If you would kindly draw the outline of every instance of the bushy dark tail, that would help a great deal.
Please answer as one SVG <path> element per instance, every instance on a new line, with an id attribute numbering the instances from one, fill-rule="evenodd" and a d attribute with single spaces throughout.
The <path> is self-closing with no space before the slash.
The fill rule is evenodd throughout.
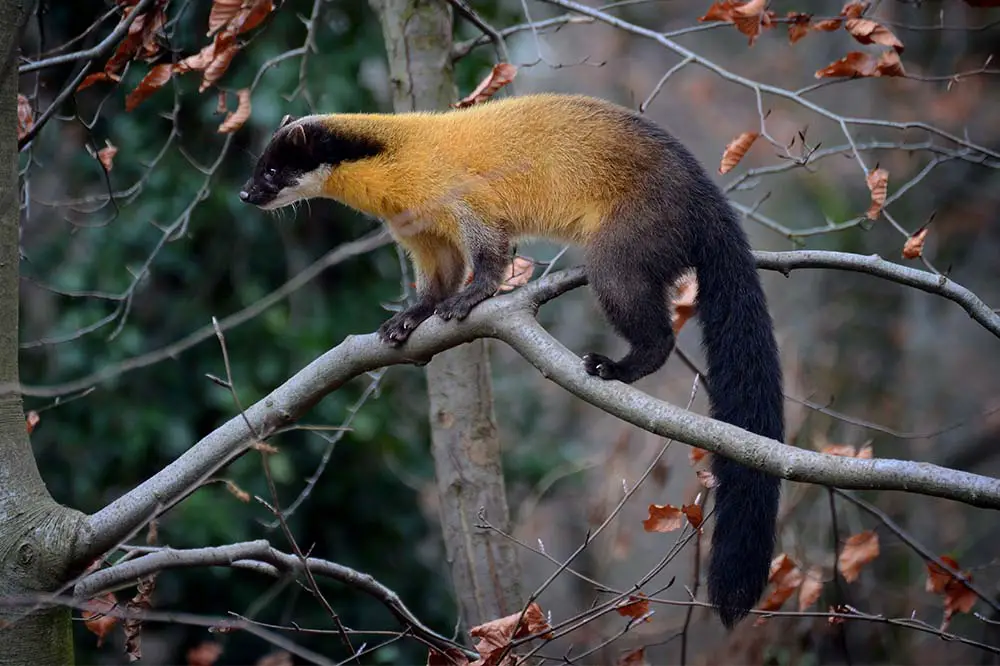
<path id="1" fill-rule="evenodd" d="M 698 280 L 698 313 L 708 365 L 708 387 L 712 417 L 770 438 L 783 442 L 783 405 L 781 369 L 771 319 L 748 242 L 734 212 L 722 201 L 696 252 L 695 263 Z M 718 607 L 721 622 L 731 628 L 758 602 L 767 583 L 774 544 L 780 485 L 779 478 L 747 468 L 716 454 L 712 470 L 718 482 L 715 491 L 715 526 L 708 572 L 709 601 Z"/>

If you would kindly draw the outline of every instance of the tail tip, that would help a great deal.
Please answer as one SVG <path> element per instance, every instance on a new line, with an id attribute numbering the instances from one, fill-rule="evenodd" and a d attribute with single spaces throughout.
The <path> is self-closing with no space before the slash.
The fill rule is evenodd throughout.
<path id="1" fill-rule="evenodd" d="M 727 630 L 731 630 L 749 614 L 750 608 L 741 608 L 730 606 L 719 606 L 717 609 L 719 618 L 723 625 Z"/>

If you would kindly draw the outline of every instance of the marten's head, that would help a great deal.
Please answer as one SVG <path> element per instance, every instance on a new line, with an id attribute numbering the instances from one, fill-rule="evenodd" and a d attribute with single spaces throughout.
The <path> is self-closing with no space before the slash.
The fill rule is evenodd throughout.
<path id="1" fill-rule="evenodd" d="M 322 116 L 309 116 L 298 119 L 286 115 L 257 162 L 252 175 L 244 185 L 239 194 L 241 200 L 267 210 L 283 207 L 301 200 L 324 195 L 323 187 L 331 171 L 342 163 L 373 157 L 383 152 L 384 148 L 379 142 L 371 138 L 351 135 L 335 129 L 334 124 Z"/>

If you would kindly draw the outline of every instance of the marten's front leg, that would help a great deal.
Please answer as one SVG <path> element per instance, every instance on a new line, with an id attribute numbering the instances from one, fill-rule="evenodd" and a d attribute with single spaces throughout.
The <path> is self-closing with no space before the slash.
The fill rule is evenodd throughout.
<path id="1" fill-rule="evenodd" d="M 477 220 L 463 220 L 461 226 L 462 236 L 472 268 L 473 275 L 471 282 L 460 291 L 439 304 L 435 312 L 443 319 L 463 320 L 477 304 L 494 295 L 504 279 L 504 272 L 510 261 L 510 239 L 505 231 L 483 224 Z"/>
<path id="2" fill-rule="evenodd" d="M 446 239 L 437 237 L 420 243 L 407 243 L 416 275 L 418 299 L 416 303 L 397 313 L 381 325 L 377 333 L 383 341 L 394 346 L 402 345 L 419 325 L 433 314 L 440 303 L 456 292 L 460 285 L 465 272 L 465 263 L 461 250 Z"/>

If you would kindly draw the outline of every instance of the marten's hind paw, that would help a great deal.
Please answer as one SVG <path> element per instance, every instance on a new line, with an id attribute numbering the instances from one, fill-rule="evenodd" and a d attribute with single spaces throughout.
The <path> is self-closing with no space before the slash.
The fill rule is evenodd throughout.
<path id="1" fill-rule="evenodd" d="M 600 377 L 608 380 L 617 379 L 617 364 L 611 359 L 598 353 L 589 353 L 582 356 L 585 371 L 590 375 Z"/>

